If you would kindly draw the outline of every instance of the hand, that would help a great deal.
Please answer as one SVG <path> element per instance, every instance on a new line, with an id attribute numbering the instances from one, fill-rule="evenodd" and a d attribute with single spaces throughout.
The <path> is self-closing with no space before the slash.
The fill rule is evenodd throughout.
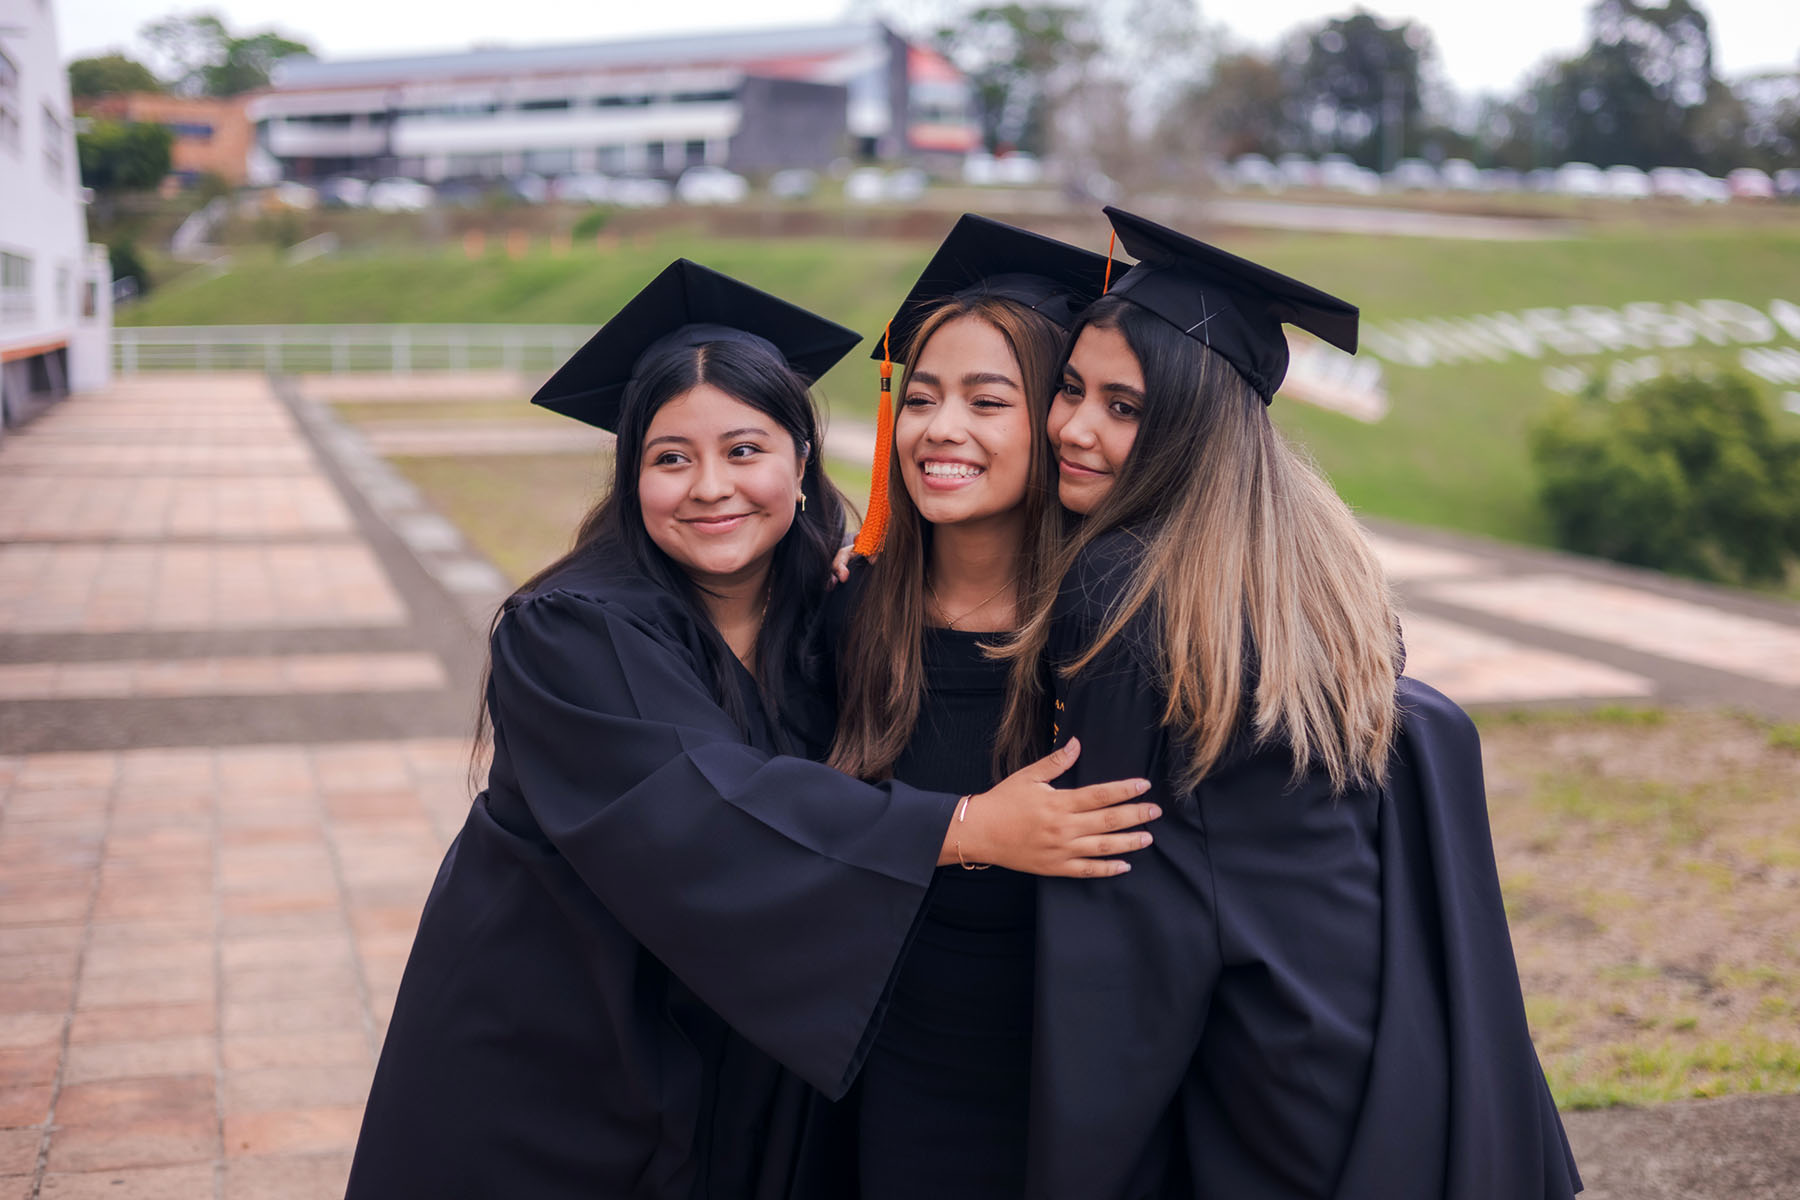
<path id="1" fill-rule="evenodd" d="M 1121 832 L 1159 818 L 1163 812 L 1154 802 L 1125 803 L 1149 790 L 1148 780 L 1134 779 L 1095 784 L 1075 789 L 1057 789 L 1049 782 L 1065 773 L 1080 755 L 1079 741 L 1073 738 L 1063 747 L 1012 774 L 989 791 L 973 795 L 951 822 L 938 863 L 945 866 L 959 861 L 997 865 L 1035 875 L 1096 878 L 1123 874 L 1130 865 L 1111 856 L 1143 849 L 1154 840 L 1146 831 Z"/>
<path id="2" fill-rule="evenodd" d="M 827 586 L 828 590 L 838 584 L 847 582 L 849 575 L 849 564 L 853 554 L 853 544 L 845 544 L 834 557 Z"/>

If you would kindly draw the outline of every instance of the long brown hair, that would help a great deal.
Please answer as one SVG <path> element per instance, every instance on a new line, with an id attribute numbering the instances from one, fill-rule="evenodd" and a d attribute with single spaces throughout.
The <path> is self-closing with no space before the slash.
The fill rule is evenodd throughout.
<path id="1" fill-rule="evenodd" d="M 887 776 L 913 736 L 925 687 L 922 650 L 926 616 L 925 581 L 931 533 L 905 489 L 896 449 L 887 465 L 891 512 L 883 549 L 873 560 L 838 663 L 839 722 L 828 763 L 852 775 L 870 780 Z M 1065 335 L 1053 322 L 1014 300 L 980 294 L 945 300 L 922 322 L 905 352 L 901 396 L 929 338 L 947 323 L 969 316 L 987 323 L 1003 336 L 1019 366 L 1032 434 L 1024 512 L 1026 533 L 1019 557 L 1018 595 L 1021 606 L 1043 589 L 1061 533 L 1061 511 L 1055 500 L 1054 464 L 1041 434 L 1062 361 Z M 995 773 L 1005 774 L 1034 759 L 1046 737 L 1042 719 L 996 740 Z M 1041 709 L 1044 693 L 1043 680 L 1013 671 L 1009 678 L 1009 705 Z"/>
<path id="2" fill-rule="evenodd" d="M 1324 769 L 1336 790 L 1383 779 L 1396 725 L 1395 679 L 1401 654 L 1394 602 L 1384 573 L 1348 508 L 1314 466 L 1289 446 L 1270 421 L 1263 400 L 1225 360 L 1153 315 L 1119 297 L 1104 297 L 1088 310 L 1079 327 L 1113 328 L 1124 336 L 1143 370 L 1147 399 L 1138 434 L 1117 481 L 1058 556 L 1058 578 L 1096 538 L 1115 529 L 1132 528 L 1143 547 L 1120 594 L 1114 598 L 1091 645 L 1059 669 L 1066 677 L 1082 670 L 1148 606 L 1153 614 L 1155 665 L 1166 700 L 1162 720 L 1179 738 L 1185 758 L 1173 782 L 1183 792 L 1196 786 L 1220 760 L 1247 717 L 1256 742 L 1282 742 L 1292 751 L 1296 772 Z M 1011 649 L 1014 679 L 1037 675 L 1049 631 L 1053 591 L 1039 596 Z M 1009 732 L 1042 715 L 1014 705 L 1006 717 Z"/>

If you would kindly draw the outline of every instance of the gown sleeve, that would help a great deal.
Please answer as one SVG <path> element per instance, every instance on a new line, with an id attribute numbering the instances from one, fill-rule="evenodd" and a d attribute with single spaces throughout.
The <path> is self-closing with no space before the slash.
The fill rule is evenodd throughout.
<path id="1" fill-rule="evenodd" d="M 560 590 L 526 599 L 503 617 L 493 636 L 490 699 L 497 752 L 487 802 L 500 823 L 536 828 L 626 929 L 741 1034 L 830 1097 L 845 1092 L 865 1056 L 885 990 L 928 888 L 956 797 L 890 783 L 867 785 L 810 760 L 771 756 L 752 748 L 710 691 L 692 651 L 621 604 Z"/>

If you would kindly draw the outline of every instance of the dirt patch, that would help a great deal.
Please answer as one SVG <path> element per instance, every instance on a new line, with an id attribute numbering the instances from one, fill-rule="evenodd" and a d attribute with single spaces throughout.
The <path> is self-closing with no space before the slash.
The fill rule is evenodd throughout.
<path id="1" fill-rule="evenodd" d="M 1482 720 L 1484 750 L 1496 851 L 1534 1036 L 1559 1103 L 1578 1108 L 1743 1092 L 1800 1091 L 1800 756 L 1782 730 L 1736 714 L 1615 709 L 1587 715 L 1520 714 Z"/>

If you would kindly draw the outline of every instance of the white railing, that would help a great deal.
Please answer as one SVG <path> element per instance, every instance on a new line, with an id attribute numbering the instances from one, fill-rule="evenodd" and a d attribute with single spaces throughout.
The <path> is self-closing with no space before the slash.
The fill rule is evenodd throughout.
<path id="1" fill-rule="evenodd" d="M 121 373 L 162 370 L 259 370 L 277 374 L 493 370 L 549 373 L 566 361 L 595 330 L 587 325 L 399 324 L 391 325 L 331 325 L 116 327 L 113 332 L 113 365 Z"/>

